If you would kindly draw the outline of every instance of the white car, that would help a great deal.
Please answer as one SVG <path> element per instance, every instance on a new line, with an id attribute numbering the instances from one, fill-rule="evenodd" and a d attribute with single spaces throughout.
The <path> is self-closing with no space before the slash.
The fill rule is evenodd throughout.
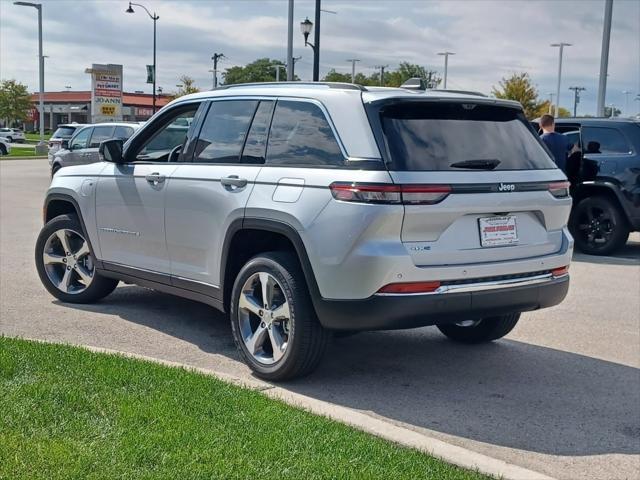
<path id="1" fill-rule="evenodd" d="M 23 131 L 19 129 L 15 128 L 0 128 L 0 136 L 5 138 L 11 143 L 15 142 L 18 143 L 23 143 L 25 140 L 25 136 Z"/>
<path id="2" fill-rule="evenodd" d="M 11 148 L 10 143 L 8 139 L 4 137 L 0 137 L 0 156 L 8 155 L 11 151 Z"/>

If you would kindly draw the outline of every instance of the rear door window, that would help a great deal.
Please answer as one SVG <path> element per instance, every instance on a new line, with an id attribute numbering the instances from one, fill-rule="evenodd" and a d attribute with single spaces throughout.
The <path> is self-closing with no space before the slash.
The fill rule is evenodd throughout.
<path id="1" fill-rule="evenodd" d="M 115 129 L 113 136 L 115 138 L 125 140 L 129 138 L 133 133 L 134 131 L 132 127 L 122 126 L 116 126 Z"/>
<path id="2" fill-rule="evenodd" d="M 390 159 L 389 169 L 397 171 L 459 171 L 480 169 L 485 170 L 510 170 L 555 169 L 555 164 L 536 136 L 522 112 L 513 108 L 471 103 L 404 102 L 383 108 L 380 114 L 386 146 Z"/>
<path id="3" fill-rule="evenodd" d="M 114 127 L 112 126 L 95 126 L 89 144 L 89 148 L 98 148 L 101 142 L 108 139 L 112 138 Z"/>
<path id="4" fill-rule="evenodd" d="M 584 148 L 584 152 L 588 154 L 627 154 L 632 153 L 632 148 L 627 141 L 621 132 L 613 128 L 599 127 L 583 127 L 582 133 Z"/>
<path id="5" fill-rule="evenodd" d="M 258 164 L 264 164 L 265 158 L 267 139 L 275 101 L 261 101 L 255 114 L 244 146 L 241 163 Z"/>
<path id="6" fill-rule="evenodd" d="M 344 165 L 344 158 L 330 125 L 320 107 L 310 102 L 279 100 L 276 106 L 270 130 L 267 151 L 267 164 L 330 166 L 339 166 Z"/>
<path id="7" fill-rule="evenodd" d="M 200 163 L 239 163 L 246 135 L 259 101 L 247 100 L 213 101 L 203 124 L 197 142 L 193 162 Z"/>

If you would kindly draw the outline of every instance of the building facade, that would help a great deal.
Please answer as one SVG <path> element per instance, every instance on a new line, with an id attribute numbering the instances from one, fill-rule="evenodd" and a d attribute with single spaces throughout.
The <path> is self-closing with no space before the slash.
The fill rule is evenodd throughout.
<path id="1" fill-rule="evenodd" d="M 58 125 L 66 123 L 91 123 L 92 114 L 91 109 L 91 91 L 64 91 L 60 92 L 44 92 L 44 125 L 46 130 L 54 131 Z M 123 92 L 123 104 L 122 109 L 123 121 L 146 121 L 153 115 L 153 98 L 151 94 Z M 27 130 L 38 130 L 39 113 L 38 109 L 40 96 L 36 93 L 31 95 L 32 107 L 29 118 L 23 127 Z M 169 95 L 156 95 L 156 109 L 158 110 L 170 101 Z"/>

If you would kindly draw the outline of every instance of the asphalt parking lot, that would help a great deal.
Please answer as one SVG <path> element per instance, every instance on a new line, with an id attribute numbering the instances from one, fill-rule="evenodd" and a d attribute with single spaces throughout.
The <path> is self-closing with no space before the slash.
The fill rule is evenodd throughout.
<path id="1" fill-rule="evenodd" d="M 450 343 L 432 327 L 408 331 L 366 333 L 334 340 L 320 369 L 313 376 L 285 385 L 293 391 L 335 403 L 399 424 L 433 437 L 558 478 L 569 479 L 604 479 L 637 478 L 640 471 L 640 236 L 635 233 L 625 249 L 614 257 L 575 256 L 571 269 L 572 283 L 569 296 L 563 304 L 548 310 L 525 314 L 516 329 L 504 340 L 489 345 L 466 347 Z M 250 373 L 236 353 L 227 319 L 207 306 L 136 287 L 123 285 L 101 303 L 93 305 L 64 305 L 53 298 L 41 287 L 33 262 L 33 248 L 41 223 L 42 198 L 50 180 L 47 160 L 0 160 L 0 334 L 116 349 L 249 377 Z"/>

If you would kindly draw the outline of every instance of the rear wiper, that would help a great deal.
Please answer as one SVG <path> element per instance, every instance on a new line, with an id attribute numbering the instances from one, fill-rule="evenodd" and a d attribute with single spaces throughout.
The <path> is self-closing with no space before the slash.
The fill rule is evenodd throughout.
<path id="1" fill-rule="evenodd" d="M 492 170 L 496 168 L 501 162 L 496 159 L 471 159 L 450 164 L 450 167 L 457 168 L 461 168 L 483 170 Z"/>

